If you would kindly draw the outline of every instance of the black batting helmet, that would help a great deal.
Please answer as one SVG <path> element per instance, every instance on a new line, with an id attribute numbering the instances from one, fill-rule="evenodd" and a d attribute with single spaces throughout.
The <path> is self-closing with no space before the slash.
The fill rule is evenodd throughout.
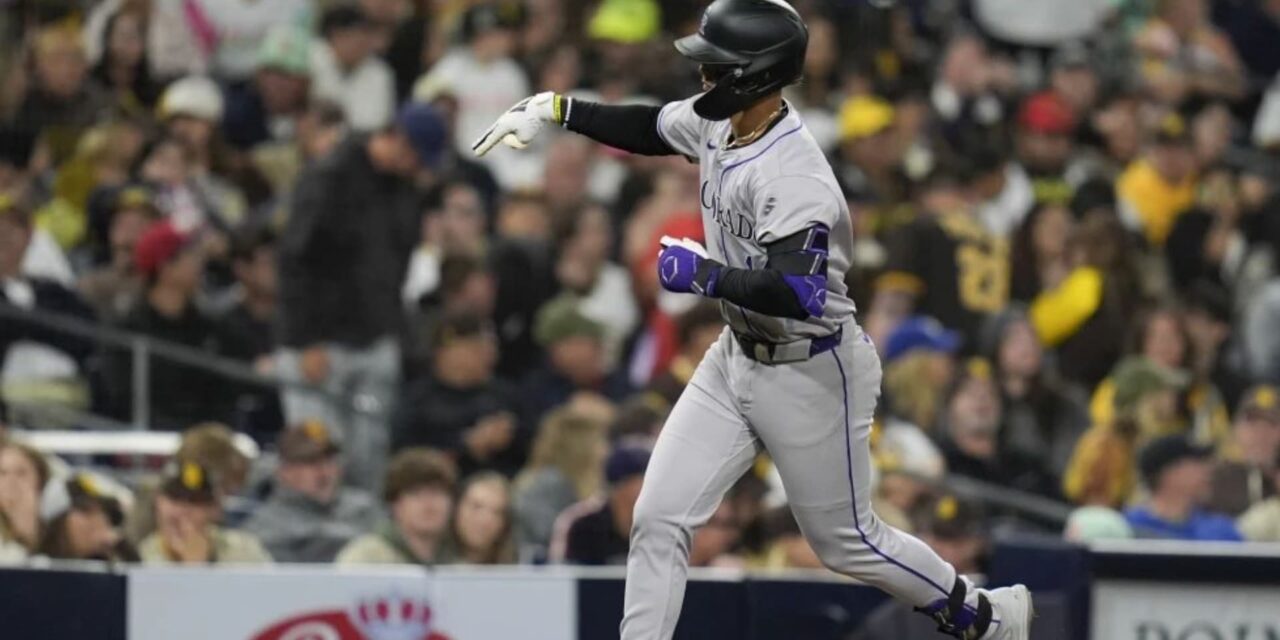
<path id="1" fill-rule="evenodd" d="M 715 0 L 704 12 L 698 32 L 675 41 L 675 46 L 682 55 L 701 64 L 705 74 L 715 85 L 694 103 L 695 113 L 706 119 L 723 120 L 753 104 L 762 97 L 796 81 L 801 77 L 808 40 L 808 31 L 798 12 L 783 0 Z"/>

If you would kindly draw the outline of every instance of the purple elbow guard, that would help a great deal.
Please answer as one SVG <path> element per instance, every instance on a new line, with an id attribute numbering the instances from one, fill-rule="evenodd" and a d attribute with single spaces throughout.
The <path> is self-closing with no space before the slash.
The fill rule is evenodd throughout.
<path id="1" fill-rule="evenodd" d="M 827 279 L 825 275 L 809 275 L 805 276 L 793 275 L 784 275 L 784 280 L 794 293 L 810 317 L 822 317 L 824 313 L 827 291 Z"/>

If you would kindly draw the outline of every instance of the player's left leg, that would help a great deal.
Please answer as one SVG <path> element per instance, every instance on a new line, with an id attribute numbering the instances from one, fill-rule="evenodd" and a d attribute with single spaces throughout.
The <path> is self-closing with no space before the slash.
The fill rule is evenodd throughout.
<path id="1" fill-rule="evenodd" d="M 878 520 L 870 505 L 870 455 L 867 441 L 882 376 L 876 350 L 855 326 L 847 326 L 845 344 L 802 363 L 756 368 L 757 378 L 752 384 L 758 397 L 767 392 L 769 402 L 756 402 L 747 417 L 778 467 L 791 507 L 807 540 L 828 568 L 877 587 L 926 611 L 960 638 L 1024 639 L 1030 604 L 1025 588 L 986 596 L 980 592 L 921 541 Z"/>

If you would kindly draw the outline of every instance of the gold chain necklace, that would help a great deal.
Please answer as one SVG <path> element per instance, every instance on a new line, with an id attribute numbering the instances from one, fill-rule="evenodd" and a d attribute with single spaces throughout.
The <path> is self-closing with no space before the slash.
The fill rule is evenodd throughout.
<path id="1" fill-rule="evenodd" d="M 761 137 L 782 113 L 785 107 L 785 104 L 779 106 L 776 110 L 749 134 L 741 138 L 735 138 L 726 145 L 727 150 L 737 148 L 751 144 Z"/>

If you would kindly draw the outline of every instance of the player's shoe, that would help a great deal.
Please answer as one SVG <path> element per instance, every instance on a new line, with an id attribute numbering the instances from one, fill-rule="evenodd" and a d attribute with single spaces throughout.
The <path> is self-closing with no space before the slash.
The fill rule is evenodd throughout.
<path id="1" fill-rule="evenodd" d="M 1034 613 L 1034 608 L 1030 591 L 1022 584 L 990 590 L 980 589 L 979 593 L 985 595 L 994 610 L 993 623 L 980 640 L 1029 640 L 1031 624 Z"/>

